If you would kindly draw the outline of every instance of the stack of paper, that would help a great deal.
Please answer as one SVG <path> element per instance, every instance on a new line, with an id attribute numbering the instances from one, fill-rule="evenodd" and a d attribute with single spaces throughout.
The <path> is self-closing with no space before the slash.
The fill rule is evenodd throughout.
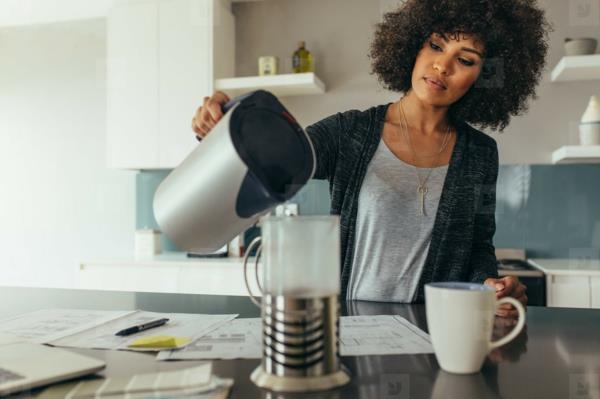
<path id="1" fill-rule="evenodd" d="M 402 317 L 395 315 L 376 315 L 374 316 L 349 316 L 340 318 L 340 352 L 342 356 L 380 355 L 403 354 L 434 353 L 429 335 Z M 261 359 L 262 348 L 261 341 L 261 318 L 255 318 L 232 320 L 212 332 L 201 337 L 183 349 L 162 351 L 157 356 L 157 360 L 192 360 L 215 359 Z"/>
<path id="2" fill-rule="evenodd" d="M 222 379 L 212 376 L 211 364 L 209 363 L 197 367 L 173 371 L 154 373 L 140 374 L 129 377 L 98 379 L 72 382 L 53 386 L 42 392 L 37 399 L 57 399 L 70 398 L 74 399 L 95 398 L 146 398 L 159 397 L 164 398 L 168 397 L 193 395 L 194 398 L 205 398 L 215 399 L 226 398 L 233 383 L 231 379 Z"/>
<path id="3" fill-rule="evenodd" d="M 233 320 L 223 325 L 214 331 L 199 338 L 184 349 L 175 351 L 169 350 L 161 351 L 156 359 L 161 360 L 187 360 L 228 359 L 260 359 L 262 350 L 261 343 L 261 318 L 244 318 Z"/>
<path id="4" fill-rule="evenodd" d="M 130 346 L 141 339 L 150 337 L 173 338 L 174 348 L 181 348 L 238 316 L 234 315 L 179 314 L 175 313 L 166 314 L 141 311 L 102 311 L 53 309 L 39 311 L 16 316 L 8 319 L 0 320 L 0 333 L 11 334 L 25 339 L 31 342 L 64 347 L 99 349 L 124 349 L 142 351 L 156 351 L 166 348 L 161 343 L 166 340 L 156 340 L 157 346 L 147 345 Z M 125 328 L 166 317 L 170 320 L 165 325 L 147 330 L 128 336 L 116 336 L 115 333 Z"/>

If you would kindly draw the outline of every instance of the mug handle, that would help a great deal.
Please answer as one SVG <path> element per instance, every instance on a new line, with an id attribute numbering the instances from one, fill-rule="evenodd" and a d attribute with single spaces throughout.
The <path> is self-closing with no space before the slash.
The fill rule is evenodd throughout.
<path id="1" fill-rule="evenodd" d="M 517 324 L 510 333 L 505 336 L 499 340 L 490 342 L 490 349 L 494 349 L 503 345 L 513 340 L 520 333 L 523 328 L 525 324 L 525 310 L 523 306 L 519 301 L 514 298 L 510 297 L 504 297 L 496 302 L 496 308 L 500 305 L 507 303 L 511 304 L 518 310 L 519 316 Z"/>
<path id="2" fill-rule="evenodd" d="M 255 262 L 255 277 L 258 288 L 261 294 L 264 294 L 259 280 L 258 271 L 258 263 L 262 252 L 261 237 L 256 237 L 250 244 L 246 250 L 244 257 L 243 266 L 243 270 L 245 286 L 251 300 L 257 307 L 261 308 L 260 298 L 254 296 L 252 292 L 248 281 L 247 272 L 247 265 L 250 254 L 254 247 L 258 245 Z"/>

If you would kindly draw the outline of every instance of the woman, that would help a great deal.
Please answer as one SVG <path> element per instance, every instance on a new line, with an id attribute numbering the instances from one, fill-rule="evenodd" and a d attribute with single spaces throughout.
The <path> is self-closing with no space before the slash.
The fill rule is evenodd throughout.
<path id="1" fill-rule="evenodd" d="M 545 63 L 549 25 L 534 0 L 409 0 L 396 11 L 387 13 L 377 29 L 370 53 L 373 71 L 385 88 L 405 94 L 395 103 L 376 106 L 364 111 L 352 110 L 330 116 L 306 128 L 314 144 L 317 157 L 316 179 L 329 179 L 332 200 L 330 212 L 341 216 L 342 262 L 342 296 L 348 299 L 405 302 L 423 302 L 424 284 L 434 281 L 463 281 L 484 282 L 495 287 L 497 297 L 512 296 L 527 305 L 526 287 L 513 277 L 499 278 L 492 240 L 495 232 L 495 190 L 498 171 L 498 154 L 495 140 L 469 124 L 503 131 L 512 116 L 525 112 L 530 97 L 535 98 L 535 90 Z M 199 108 L 191 124 L 199 138 L 204 137 L 221 117 L 221 105 L 230 99 L 218 91 Z M 509 305 L 498 310 L 500 316 L 513 316 L 517 311 Z"/>

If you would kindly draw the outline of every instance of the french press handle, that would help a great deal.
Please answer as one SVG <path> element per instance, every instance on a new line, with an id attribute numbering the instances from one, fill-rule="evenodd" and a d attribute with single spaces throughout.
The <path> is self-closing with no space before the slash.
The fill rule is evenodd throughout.
<path id="1" fill-rule="evenodd" d="M 261 237 L 256 237 L 249 245 L 244 256 L 243 268 L 244 278 L 245 285 L 250 298 L 257 307 L 261 308 L 261 304 L 260 299 L 253 294 L 249 285 L 247 273 L 247 264 L 250 254 L 254 247 L 258 246 L 254 265 L 255 269 L 255 279 L 259 290 L 262 296 L 264 293 L 261 284 L 259 280 L 258 271 L 258 262 L 259 262 L 262 250 Z"/>

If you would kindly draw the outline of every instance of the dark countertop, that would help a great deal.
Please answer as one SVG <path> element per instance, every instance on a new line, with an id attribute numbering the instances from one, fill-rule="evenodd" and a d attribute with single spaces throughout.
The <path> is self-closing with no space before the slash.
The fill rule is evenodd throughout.
<path id="1" fill-rule="evenodd" d="M 213 362 L 215 375 L 236 379 L 230 398 L 366 398 L 397 399 L 420 398 L 536 398 L 585 399 L 600 398 L 600 310 L 528 307 L 527 324 L 520 336 L 488 357 L 480 373 L 467 376 L 450 375 L 440 370 L 434 355 L 403 355 L 342 357 L 342 361 L 352 374 L 352 382 L 344 388 L 316 395 L 292 395 L 270 394 L 255 387 L 249 380 L 250 373 L 259 364 L 259 360 L 226 360 Z M 245 297 L 208 296 L 200 295 L 137 293 L 31 288 L 0 287 L 0 318 L 30 311 L 48 308 L 71 308 L 113 310 L 143 309 L 149 311 L 191 313 L 239 313 L 241 317 L 259 317 L 259 310 Z M 151 354 L 117 351 L 77 350 L 104 359 L 108 364 L 103 374 L 108 376 L 127 375 L 186 367 L 201 363 L 188 361 L 157 362 Z M 354 302 L 343 306 L 343 315 L 399 314 L 426 331 L 425 306 L 366 302 Z M 496 318 L 496 329 L 499 333 L 505 326 L 506 319 Z M 398 386 L 403 387 L 397 393 L 393 390 Z"/>

